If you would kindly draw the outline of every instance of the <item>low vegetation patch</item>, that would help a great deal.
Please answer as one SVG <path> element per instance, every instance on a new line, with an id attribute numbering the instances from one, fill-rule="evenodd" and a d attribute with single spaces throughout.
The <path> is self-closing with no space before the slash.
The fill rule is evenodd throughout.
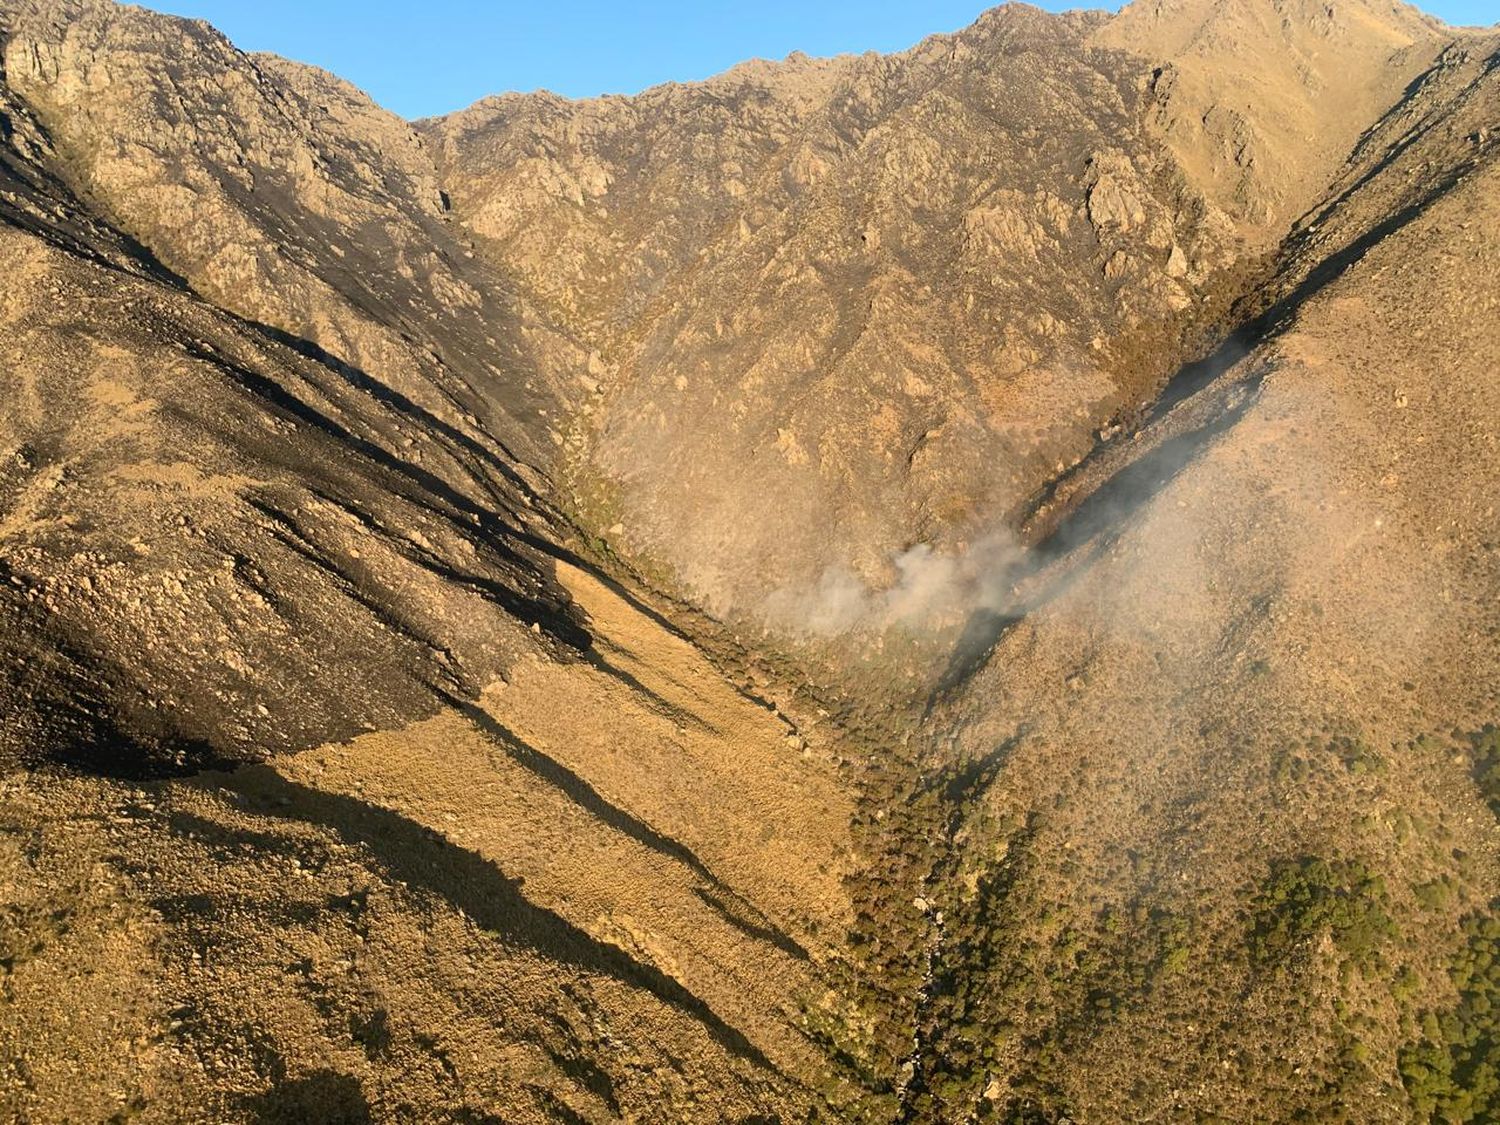
<path id="1" fill-rule="evenodd" d="M 1494 813 L 1500 817 L 1500 726 L 1490 724 L 1470 735 L 1469 740 L 1472 749 L 1474 777 L 1482 795 Z"/>
<path id="2" fill-rule="evenodd" d="M 1420 1020 L 1419 1035 L 1399 1052 L 1399 1069 L 1416 1118 L 1454 1123 L 1500 1120 L 1500 899 L 1484 910 L 1472 913 L 1462 921 L 1464 942 L 1448 971 L 1458 1002 L 1449 1011 L 1426 1011 Z M 1471 751 L 1473 775 L 1483 798 L 1500 817 L 1500 727 L 1491 724 L 1466 736 Z M 1440 893 L 1423 887 L 1418 894 L 1426 906 Z"/>
<path id="3" fill-rule="evenodd" d="M 1255 900 L 1256 917 L 1250 937 L 1250 949 L 1253 960 L 1263 965 L 1281 962 L 1301 946 L 1327 933 L 1334 945 L 1358 966 L 1372 959 L 1382 941 L 1396 933 L 1389 911 L 1385 882 L 1358 860 L 1330 860 L 1311 856 L 1277 862 Z"/>
<path id="4" fill-rule="evenodd" d="M 1450 968 L 1450 977 L 1459 997 L 1456 1007 L 1445 1013 L 1426 1012 L 1421 1019 L 1421 1037 L 1401 1050 L 1399 1061 L 1401 1075 L 1417 1118 L 1455 1123 L 1500 1120 L 1500 988 L 1500 903 L 1493 903 L 1490 910 L 1469 916 L 1464 923 L 1465 945 Z"/>

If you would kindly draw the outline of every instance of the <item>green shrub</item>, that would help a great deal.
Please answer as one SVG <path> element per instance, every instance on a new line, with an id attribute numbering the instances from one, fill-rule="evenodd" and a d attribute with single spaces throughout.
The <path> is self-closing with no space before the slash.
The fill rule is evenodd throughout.
<path id="1" fill-rule="evenodd" d="M 1447 1013 L 1425 1013 L 1421 1022 L 1421 1037 L 1400 1051 L 1399 1070 L 1417 1118 L 1457 1123 L 1500 1120 L 1500 989 L 1500 917 L 1493 903 L 1490 911 L 1469 916 L 1463 925 L 1467 942 L 1449 971 L 1460 999 L 1456 1007 Z"/>
<path id="2" fill-rule="evenodd" d="M 1377 753 L 1361 738 L 1340 735 L 1332 738 L 1327 744 L 1327 750 L 1336 756 L 1351 773 L 1383 772 L 1386 768 L 1386 760 Z"/>
<path id="3" fill-rule="evenodd" d="M 1361 965 L 1371 957 L 1382 940 L 1395 934 L 1395 927 L 1387 911 L 1387 893 L 1382 879 L 1358 861 L 1304 857 L 1277 863 L 1255 900 L 1256 914 L 1250 938 L 1251 957 L 1260 964 L 1280 961 L 1308 940 L 1326 932 L 1355 965 Z"/>
<path id="4" fill-rule="evenodd" d="M 1468 737 L 1472 748 L 1474 777 L 1485 800 L 1496 815 L 1500 815 L 1500 727 L 1490 724 Z"/>
<path id="5" fill-rule="evenodd" d="M 1419 902 L 1428 910 L 1439 910 L 1449 905 L 1457 895 L 1454 882 L 1450 876 L 1445 875 L 1440 878 L 1414 887 L 1414 893 Z"/>

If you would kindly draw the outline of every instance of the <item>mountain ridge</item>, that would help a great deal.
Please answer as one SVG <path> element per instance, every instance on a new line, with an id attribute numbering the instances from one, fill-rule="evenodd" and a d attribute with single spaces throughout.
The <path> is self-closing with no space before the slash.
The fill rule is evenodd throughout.
<path id="1" fill-rule="evenodd" d="M 745 65 L 709 81 L 584 102 L 513 94 L 408 124 L 325 71 L 237 50 L 209 27 L 95 0 L 0 0 L 0 305 L 7 404 L 0 437 L 0 1106 L 20 1120 L 1023 1121 L 1484 1118 L 1496 1027 L 1484 1015 L 1499 893 L 1497 541 L 1500 35 L 1454 31 L 1384 0 L 1139 0 L 1115 17 L 1006 6 L 900 54 Z"/>

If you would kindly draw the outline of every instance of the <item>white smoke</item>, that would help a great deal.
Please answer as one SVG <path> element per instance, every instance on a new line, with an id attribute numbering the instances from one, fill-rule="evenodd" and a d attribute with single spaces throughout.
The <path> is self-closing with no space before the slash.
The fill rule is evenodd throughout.
<path id="1" fill-rule="evenodd" d="M 796 632 L 820 636 L 832 636 L 854 632 L 880 632 L 895 627 L 910 631 L 937 631 L 959 623 L 976 610 L 1002 611 L 1011 603 L 1011 581 L 1024 552 L 1012 534 L 1001 529 L 967 546 L 943 551 L 923 542 L 905 549 L 889 560 L 889 581 L 870 583 L 846 565 L 829 566 L 809 590 L 780 590 L 766 600 L 766 615 L 773 623 Z"/>

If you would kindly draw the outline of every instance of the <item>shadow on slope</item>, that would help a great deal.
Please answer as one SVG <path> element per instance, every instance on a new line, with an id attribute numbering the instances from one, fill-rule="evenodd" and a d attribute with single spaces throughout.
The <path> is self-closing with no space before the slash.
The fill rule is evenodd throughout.
<path id="1" fill-rule="evenodd" d="M 1260 359 L 1249 373 L 1227 388 L 1222 403 L 1201 424 L 1161 439 L 1144 454 L 1109 472 L 1042 536 L 1002 580 L 1005 589 L 1042 576 L 1050 567 L 1062 568 L 1034 594 L 1001 611 L 985 608 L 971 613 L 927 705 L 927 713 L 985 666 L 996 646 L 1017 623 L 1061 593 L 1081 568 L 1124 531 L 1133 515 L 1156 496 L 1216 438 L 1234 426 L 1252 406 L 1271 367 Z M 1089 480 L 1105 459 L 1154 429 L 1168 429 L 1174 410 L 1215 385 L 1243 360 L 1269 345 L 1292 327 L 1302 306 L 1358 263 L 1375 246 L 1420 216 L 1478 164 L 1477 156 L 1446 171 L 1418 197 L 1312 267 L 1298 283 L 1234 332 L 1210 355 L 1185 365 L 1169 380 L 1140 429 L 1098 444 L 1084 459 L 1053 481 L 1030 508 L 1026 522 L 1036 526 L 1049 501 L 1068 483 Z M 1303 245 L 1293 241 L 1283 251 L 1283 271 L 1291 267 Z"/>
<path id="2" fill-rule="evenodd" d="M 366 848 L 393 879 L 437 896 L 506 943 L 531 950 L 549 960 L 640 989 L 699 1023 L 719 1046 L 736 1057 L 762 1069 L 775 1070 L 772 1062 L 741 1032 L 726 1022 L 702 1000 L 665 972 L 587 934 L 557 914 L 530 902 L 521 891 L 522 880 L 511 878 L 486 858 L 393 811 L 346 796 L 322 792 L 288 780 L 268 766 L 246 766 L 231 774 L 204 774 L 191 783 L 211 791 L 227 790 L 242 797 L 255 813 L 332 829 L 345 844 Z"/>

